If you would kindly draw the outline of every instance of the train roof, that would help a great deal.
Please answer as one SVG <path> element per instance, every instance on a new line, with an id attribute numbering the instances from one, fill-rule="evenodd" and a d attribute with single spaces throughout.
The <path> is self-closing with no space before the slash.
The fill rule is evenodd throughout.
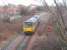
<path id="1" fill-rule="evenodd" d="M 33 22 L 33 23 L 37 21 L 37 20 L 41 17 L 36 15 L 34 16 L 29 19 L 23 22 Z"/>

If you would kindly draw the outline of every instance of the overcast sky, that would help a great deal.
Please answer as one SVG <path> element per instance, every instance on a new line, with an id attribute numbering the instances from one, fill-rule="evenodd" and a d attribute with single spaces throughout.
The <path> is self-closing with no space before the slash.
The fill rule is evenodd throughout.
<path id="1" fill-rule="evenodd" d="M 42 0 L 0 0 L 0 5 L 4 5 L 9 3 L 17 5 L 20 4 L 26 5 L 27 6 L 31 4 L 42 5 L 41 1 L 42 3 Z M 54 5 L 54 4 L 53 0 L 47 0 L 45 1 L 49 4 L 47 5 Z M 61 0 L 60 1 L 61 3 Z"/>

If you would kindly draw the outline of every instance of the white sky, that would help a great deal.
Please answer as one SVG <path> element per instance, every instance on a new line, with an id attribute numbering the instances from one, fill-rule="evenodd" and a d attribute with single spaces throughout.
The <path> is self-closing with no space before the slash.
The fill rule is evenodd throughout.
<path id="1" fill-rule="evenodd" d="M 19 5 L 17 4 L 22 4 L 27 6 L 33 3 L 34 4 L 38 5 L 42 5 L 41 1 L 43 0 L 0 0 L 0 5 L 4 5 L 9 3 Z M 54 4 L 53 0 L 47 0 L 45 1 L 49 4 L 47 5 L 53 5 L 51 4 L 55 5 Z M 60 0 L 59 0 L 60 2 L 62 1 Z"/>

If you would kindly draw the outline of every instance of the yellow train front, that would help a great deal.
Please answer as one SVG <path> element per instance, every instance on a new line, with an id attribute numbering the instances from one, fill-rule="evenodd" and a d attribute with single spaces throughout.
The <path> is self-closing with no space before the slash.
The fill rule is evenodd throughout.
<path id="1" fill-rule="evenodd" d="M 32 35 L 34 33 L 39 22 L 39 17 L 37 16 L 35 16 L 31 18 L 26 21 L 23 22 L 23 32 L 28 35 Z"/>

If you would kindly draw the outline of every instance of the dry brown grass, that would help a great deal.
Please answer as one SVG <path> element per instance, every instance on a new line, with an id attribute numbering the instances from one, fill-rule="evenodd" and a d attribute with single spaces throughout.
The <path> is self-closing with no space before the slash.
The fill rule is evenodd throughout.
<path id="1" fill-rule="evenodd" d="M 4 40 L 6 40 L 15 34 L 17 34 L 15 32 L 20 32 L 21 31 L 21 27 L 23 22 L 24 21 L 31 17 L 30 15 L 28 16 L 23 16 L 21 19 L 17 20 L 13 23 L 9 23 L 1 21 L 0 22 L 0 42 Z M 19 34 L 20 34 L 21 33 L 19 33 Z"/>

